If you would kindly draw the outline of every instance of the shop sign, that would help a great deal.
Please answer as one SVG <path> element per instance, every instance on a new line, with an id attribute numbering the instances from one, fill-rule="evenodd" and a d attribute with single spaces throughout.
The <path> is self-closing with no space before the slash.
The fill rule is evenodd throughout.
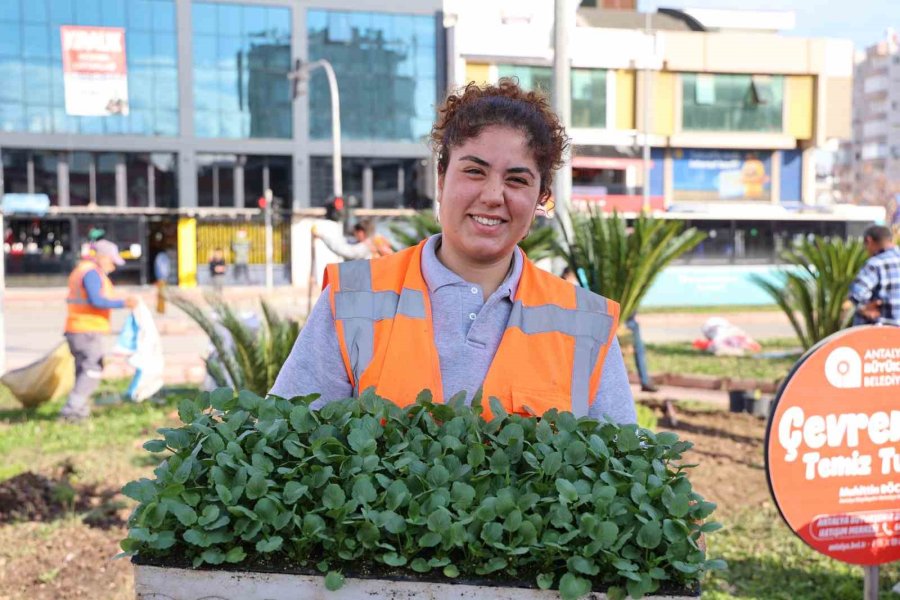
<path id="1" fill-rule="evenodd" d="M 766 465 L 770 489 L 783 519 L 797 535 L 818 552 L 847 563 L 872 566 L 900 560 L 900 369 L 900 327 L 867 326 L 845 330 L 826 339 L 800 360 L 779 392 L 767 430 Z"/>
<path id="2" fill-rule="evenodd" d="M 678 202 L 731 200 L 768 201 L 771 197 L 771 174 L 772 152 L 767 151 L 686 149 L 674 149 L 673 154 L 673 201 Z"/>
<path id="3" fill-rule="evenodd" d="M 2 202 L 2 212 L 7 215 L 18 214 L 25 214 L 41 216 L 46 214 L 50 206 L 50 200 L 47 194 L 8 193 L 3 195 Z"/>
<path id="4" fill-rule="evenodd" d="M 127 115 L 129 111 L 125 39 L 125 30 L 121 28 L 70 26 L 60 26 L 62 50 L 66 114 L 76 116 L 96 116 Z"/>

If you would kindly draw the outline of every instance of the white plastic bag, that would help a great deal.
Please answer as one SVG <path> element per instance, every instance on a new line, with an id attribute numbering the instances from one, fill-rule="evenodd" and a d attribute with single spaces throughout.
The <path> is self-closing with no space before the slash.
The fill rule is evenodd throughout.
<path id="1" fill-rule="evenodd" d="M 163 385 L 164 358 L 160 336 L 151 312 L 145 303 L 141 300 L 128 317 L 118 338 L 115 351 L 129 356 L 128 363 L 135 368 L 135 373 L 125 395 L 132 400 L 139 402 L 150 397 L 161 389 Z"/>
<path id="2" fill-rule="evenodd" d="M 712 317 L 705 322 L 701 329 L 706 340 L 701 346 L 707 351 L 718 356 L 742 356 L 748 352 L 754 353 L 760 351 L 761 347 L 752 337 L 740 328 L 721 317 Z"/>

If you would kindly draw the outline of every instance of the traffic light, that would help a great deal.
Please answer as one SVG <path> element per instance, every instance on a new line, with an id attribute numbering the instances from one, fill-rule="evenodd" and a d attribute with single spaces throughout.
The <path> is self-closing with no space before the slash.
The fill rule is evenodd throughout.
<path id="1" fill-rule="evenodd" d="M 326 211 L 325 218 L 337 222 L 343 222 L 345 219 L 345 203 L 343 197 L 336 197 L 326 205 Z"/>
<path id="2" fill-rule="evenodd" d="M 262 210 L 266 209 L 268 204 L 266 199 L 263 195 L 258 198 L 257 204 L 258 202 L 258 207 Z"/>

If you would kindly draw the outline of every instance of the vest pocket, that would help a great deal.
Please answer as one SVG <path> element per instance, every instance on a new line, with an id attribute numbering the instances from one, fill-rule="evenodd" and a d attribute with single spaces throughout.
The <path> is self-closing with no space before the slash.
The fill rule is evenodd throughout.
<path id="1" fill-rule="evenodd" d="M 554 408 L 560 411 L 571 410 L 571 403 L 568 397 L 556 390 L 537 390 L 516 388 L 512 390 L 512 412 L 524 416 L 541 416 L 546 412 Z"/>

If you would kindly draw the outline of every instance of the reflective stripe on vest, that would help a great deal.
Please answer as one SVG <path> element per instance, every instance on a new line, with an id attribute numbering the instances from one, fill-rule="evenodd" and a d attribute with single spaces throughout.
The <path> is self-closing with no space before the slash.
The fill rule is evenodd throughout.
<path id="1" fill-rule="evenodd" d="M 360 260 L 341 263 L 338 266 L 341 290 L 334 293 L 334 319 L 343 321 L 343 343 L 348 352 L 354 383 L 354 391 L 358 396 L 360 378 L 371 362 L 374 350 L 375 322 L 393 318 L 398 314 L 417 319 L 425 319 L 425 308 L 424 297 L 421 291 L 404 288 L 400 294 L 392 291 L 373 291 L 372 286 L 371 269 L 369 261 Z"/>
<path id="2" fill-rule="evenodd" d="M 401 404 L 411 402 L 420 389 L 409 388 L 417 381 L 430 388 L 436 401 L 442 400 L 440 368 L 430 320 L 430 304 L 419 265 L 422 245 L 376 261 L 382 281 L 381 290 L 373 285 L 372 261 L 353 261 L 329 266 L 326 281 L 331 287 L 332 310 L 346 367 L 356 396 L 366 387 L 400 389 L 412 397 L 388 398 Z M 532 389 L 560 384 L 554 406 L 581 415 L 587 414 L 599 381 L 601 364 L 612 341 L 618 316 L 618 305 L 586 290 L 572 287 L 533 266 L 526 260 L 523 273 L 523 282 L 535 282 L 529 294 L 517 293 L 503 338 L 485 379 L 484 387 L 500 396 L 509 396 L 518 385 L 538 384 Z M 535 381 L 536 377 L 527 372 L 518 377 L 517 360 L 524 351 L 531 360 L 539 356 L 550 377 Z M 405 382 L 384 381 L 380 375 L 386 371 Z M 417 364 L 405 364 L 399 356 L 397 344 L 404 344 L 405 359 Z M 570 308 L 557 305 L 561 290 Z M 406 316 L 397 334 L 395 316 Z M 536 337 L 523 347 L 521 334 Z M 555 349 L 562 349 L 565 356 L 553 361 Z M 518 296 L 541 303 L 529 307 Z M 512 407 L 512 399 L 506 398 L 505 404 Z M 423 321 L 421 326 L 412 324 L 416 320 Z M 372 364 L 377 354 L 379 363 Z"/>

